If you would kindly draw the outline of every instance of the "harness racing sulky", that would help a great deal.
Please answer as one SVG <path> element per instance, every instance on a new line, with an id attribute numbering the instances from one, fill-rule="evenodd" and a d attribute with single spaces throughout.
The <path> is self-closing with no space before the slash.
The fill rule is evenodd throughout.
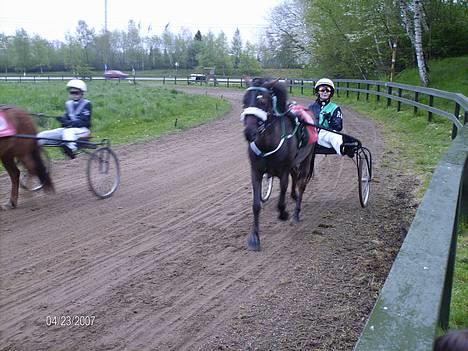
<path id="1" fill-rule="evenodd" d="M 280 191 L 278 202 L 279 219 L 285 221 L 290 217 L 286 209 L 285 200 L 290 174 L 292 179 L 291 196 L 295 202 L 295 207 L 292 219 L 294 223 L 299 222 L 303 194 L 313 174 L 316 155 L 325 155 L 336 154 L 336 150 L 317 145 L 317 134 L 321 129 L 344 136 L 347 140 L 351 140 L 348 146 L 352 151 L 350 156 L 356 164 L 358 176 L 359 199 L 362 207 L 367 207 L 370 191 L 370 183 L 372 179 L 372 158 L 370 150 L 363 146 L 361 141 L 344 133 L 334 131 L 319 125 L 308 110 L 300 105 L 288 103 L 287 87 L 277 79 L 255 78 L 246 82 L 248 87 L 243 98 L 243 111 L 240 116 L 244 126 L 244 136 L 248 143 L 248 153 L 251 169 L 251 178 L 253 193 L 253 225 L 247 241 L 248 249 L 255 251 L 260 250 L 259 224 L 259 216 L 262 204 L 268 200 L 272 192 L 274 176 L 279 179 Z"/>
<path id="2" fill-rule="evenodd" d="M 9 200 L 2 209 L 16 208 L 18 201 L 18 193 L 19 187 L 29 191 L 37 191 L 41 189 L 48 191 L 54 191 L 51 176 L 51 160 L 46 149 L 50 147 L 62 147 L 71 140 L 38 137 L 36 124 L 28 112 L 15 106 L 3 105 L 0 109 L 0 158 L 10 177 L 11 183 L 11 195 Z M 89 188 L 99 199 L 104 199 L 113 195 L 120 185 L 120 167 L 118 158 L 112 149 L 108 139 L 104 139 L 99 142 L 91 142 L 91 136 L 74 140 L 78 148 L 77 154 L 84 154 L 88 155 L 86 174 Z M 41 139 L 45 141 L 42 146 L 37 142 Z M 49 117 L 42 114 L 35 115 L 44 118 Z"/>

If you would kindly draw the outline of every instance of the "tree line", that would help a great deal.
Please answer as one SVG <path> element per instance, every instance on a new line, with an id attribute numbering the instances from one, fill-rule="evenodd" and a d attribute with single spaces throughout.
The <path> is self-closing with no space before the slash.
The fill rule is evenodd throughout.
<path id="1" fill-rule="evenodd" d="M 418 66 L 422 85 L 428 85 L 430 73 L 427 66 L 427 60 L 464 55 L 468 54 L 468 0 L 290 0 L 273 10 L 269 33 L 278 41 L 289 45 L 282 50 L 283 55 L 294 55 L 294 61 L 303 63 L 309 76 L 326 75 L 333 77 L 370 79 L 384 76 L 392 78 L 394 74 L 408 67 Z"/>
<path id="2" fill-rule="evenodd" d="M 186 29 L 177 34 L 171 32 L 168 25 L 161 34 L 153 34 L 151 27 L 143 28 L 133 20 L 129 20 L 127 30 L 103 31 L 98 32 L 83 20 L 78 22 L 75 33 L 69 34 L 64 41 L 49 41 L 39 36 L 31 36 L 23 29 L 18 29 L 13 37 L 0 33 L 0 69 L 4 72 L 28 72 L 101 70 L 105 67 L 122 70 L 180 69 L 191 70 L 207 67 L 216 67 L 216 73 L 221 75 L 244 74 L 260 74 L 263 68 L 303 68 L 303 75 L 312 77 L 325 75 L 337 78 L 356 78 L 369 79 L 387 77 L 391 80 L 396 73 L 408 67 L 418 66 L 422 84 L 427 85 L 431 76 L 427 66 L 427 60 L 468 54 L 468 0 L 285 0 L 282 4 L 274 8 L 269 17 L 269 25 L 264 31 L 258 44 L 243 42 L 239 29 L 230 39 L 222 32 L 216 35 L 211 32 L 205 33 L 198 31 L 194 34 Z"/>
<path id="3" fill-rule="evenodd" d="M 90 28 L 84 20 L 79 20 L 75 33 L 67 35 L 65 41 L 49 41 L 37 35 L 31 36 L 23 29 L 18 29 L 14 35 L 10 37 L 0 32 L 0 67 L 4 73 L 12 72 L 21 73 L 26 72 L 73 71 L 78 73 L 93 70 L 115 69 L 122 70 L 183 69 L 195 69 L 205 67 L 215 67 L 218 74 L 231 74 L 235 71 L 241 71 L 246 74 L 257 74 L 261 69 L 254 46 L 247 41 L 244 45 L 238 28 L 230 41 L 223 32 L 216 35 L 211 32 L 203 34 L 199 30 L 193 35 L 187 28 L 176 34 L 172 33 L 167 26 L 160 35 L 151 34 L 151 28 L 144 30 L 134 20 L 129 20 L 127 30 L 103 31 L 97 33 L 94 28 Z"/>

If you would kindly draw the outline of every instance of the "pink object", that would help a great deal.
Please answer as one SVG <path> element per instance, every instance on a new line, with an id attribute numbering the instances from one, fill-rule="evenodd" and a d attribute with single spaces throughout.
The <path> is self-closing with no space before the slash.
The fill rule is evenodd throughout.
<path id="1" fill-rule="evenodd" d="M 312 114 L 312 112 L 301 105 L 294 105 L 291 107 L 291 111 L 297 116 L 300 121 L 312 124 L 315 124 L 315 120 Z M 318 134 L 316 128 L 312 126 L 306 124 L 306 128 L 308 132 L 309 137 L 308 144 L 312 144 L 316 143 L 318 136 Z"/>
<path id="2" fill-rule="evenodd" d="M 15 134 L 16 134 L 16 130 L 8 121 L 5 116 L 4 112 L 0 111 L 0 138 L 3 137 L 11 136 Z"/>

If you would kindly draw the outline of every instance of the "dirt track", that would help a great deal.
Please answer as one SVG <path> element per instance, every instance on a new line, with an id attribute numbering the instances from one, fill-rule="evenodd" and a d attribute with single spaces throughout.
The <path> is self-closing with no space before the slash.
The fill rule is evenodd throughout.
<path id="1" fill-rule="evenodd" d="M 246 238 L 251 226 L 251 195 L 249 166 L 239 117 L 241 92 L 209 91 L 232 100 L 234 109 L 226 118 L 189 130 L 165 136 L 156 141 L 114 148 L 120 159 L 122 172 L 121 187 L 111 199 L 97 200 L 87 189 L 84 159 L 55 162 L 53 176 L 57 193 L 53 195 L 20 193 L 19 209 L 0 212 L 0 306 L 1 350 L 351 350 L 360 332 L 399 247 L 414 209 L 411 191 L 416 185 L 413 179 L 381 165 L 392 162 L 392 154 L 385 154 L 376 125 L 345 109 L 346 131 L 362 140 L 374 155 L 374 179 L 369 208 L 360 209 L 355 166 L 349 158 L 318 156 L 316 172 L 305 194 L 301 222 L 296 226 L 277 220 L 276 202 L 278 186 L 261 213 L 262 252 L 246 251 Z M 93 326 L 67 326 L 69 321 L 61 316 L 94 316 Z M 6 174 L 0 174 L 0 201 L 4 201 L 9 188 Z M 50 315 L 66 325 L 47 326 Z M 288 198 L 288 209 L 293 210 L 292 201 Z"/>

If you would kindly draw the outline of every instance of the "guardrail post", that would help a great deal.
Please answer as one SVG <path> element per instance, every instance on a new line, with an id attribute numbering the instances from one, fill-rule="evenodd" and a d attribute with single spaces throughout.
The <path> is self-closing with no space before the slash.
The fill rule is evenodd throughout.
<path id="1" fill-rule="evenodd" d="M 415 102 L 419 102 L 419 92 L 415 92 L 414 100 Z M 415 105 L 414 108 L 413 113 L 416 114 L 417 114 L 418 109 Z"/>
<path id="2" fill-rule="evenodd" d="M 229 77 L 227 77 L 227 85 L 228 89 L 230 85 L 229 82 Z"/>
<path id="3" fill-rule="evenodd" d="M 305 81 L 301 80 L 301 95 L 304 95 L 304 82 Z"/>
<path id="4" fill-rule="evenodd" d="M 346 85 L 347 90 L 346 92 L 346 96 L 348 99 L 349 95 L 349 82 L 347 82 Z"/>
<path id="5" fill-rule="evenodd" d="M 377 85 L 377 89 L 376 100 L 378 103 L 380 100 L 380 94 L 379 96 L 380 90 L 380 85 Z"/>
<path id="6" fill-rule="evenodd" d="M 289 82 L 290 86 L 289 84 L 289 90 L 290 94 L 292 94 L 293 82 L 293 81 L 291 78 Z"/>
<path id="7" fill-rule="evenodd" d="M 163 85 L 165 85 L 165 76 L 163 76 Z"/>
<path id="8" fill-rule="evenodd" d="M 360 91 L 358 91 L 357 94 L 357 100 L 359 100 L 360 96 Z M 361 86 L 360 82 L 359 84 L 358 82 L 358 90 L 360 90 Z"/>
<path id="9" fill-rule="evenodd" d="M 387 93 L 388 95 L 392 95 L 392 87 L 390 86 L 388 86 Z M 391 106 L 391 100 L 392 100 L 389 96 L 387 99 L 387 108 Z"/>
<path id="10" fill-rule="evenodd" d="M 174 80 L 174 84 L 177 85 L 177 78 L 175 75 Z"/>
<path id="11" fill-rule="evenodd" d="M 366 101 L 370 100 L 369 99 L 369 96 L 370 84 L 367 84 L 366 87 L 367 92 L 366 93 Z"/>
<path id="12" fill-rule="evenodd" d="M 400 112 L 401 108 L 401 101 L 398 101 L 397 104 L 397 111 Z M 402 90 L 400 87 L 398 90 L 398 97 L 402 97 Z"/>
<path id="13" fill-rule="evenodd" d="M 455 103 L 454 115 L 459 121 L 460 119 L 460 105 L 457 103 Z M 453 124 L 452 129 L 452 140 L 456 137 L 457 133 L 457 129 L 455 125 L 456 124 Z"/>
<path id="14" fill-rule="evenodd" d="M 441 303 L 440 318 L 440 325 L 444 331 L 448 330 L 450 309 L 450 305 L 452 292 L 453 281 L 453 277 L 455 262 L 455 257 L 457 238 L 457 226 L 454 226 L 449 252 L 448 262 L 447 267 Z"/>
<path id="15" fill-rule="evenodd" d="M 433 103 L 434 99 L 433 95 L 429 95 L 429 106 L 432 107 L 433 107 Z M 428 121 L 431 122 L 432 122 L 432 114 L 433 116 L 432 112 L 429 111 L 428 114 Z"/>

